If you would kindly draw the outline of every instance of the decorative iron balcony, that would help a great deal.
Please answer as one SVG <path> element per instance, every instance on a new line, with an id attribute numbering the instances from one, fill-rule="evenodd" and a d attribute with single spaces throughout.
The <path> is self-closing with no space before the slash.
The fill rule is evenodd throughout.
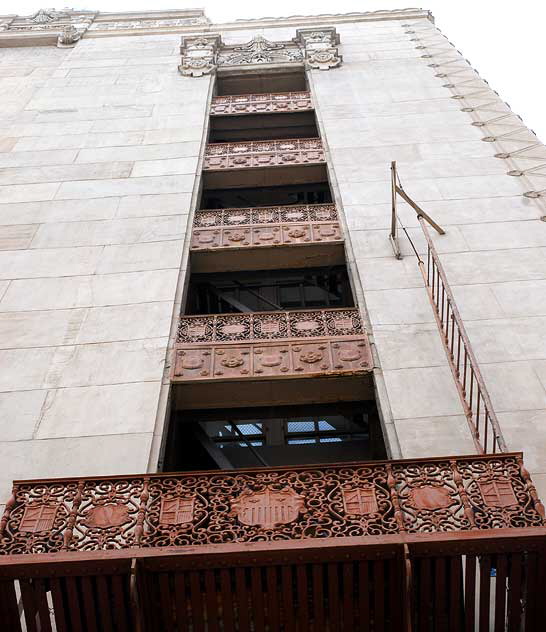
<path id="1" fill-rule="evenodd" d="M 19 554 L 132 548 L 137 547 L 201 546 L 210 544 L 284 540 L 449 532 L 543 526 L 545 513 L 519 452 L 501 455 L 434 458 L 427 459 L 239 470 L 25 481 L 16 481 L 1 524 L 0 554 Z"/>
<path id="2" fill-rule="evenodd" d="M 201 210 L 196 212 L 193 229 L 191 247 L 193 251 L 213 250 L 229 248 L 244 248 L 267 247 L 286 245 L 302 245 L 322 243 L 342 242 L 341 231 L 335 206 L 331 204 L 264 207 L 254 208 L 237 208 L 214 210 Z"/>
<path id="3" fill-rule="evenodd" d="M 309 91 L 295 92 L 252 94 L 221 96 L 213 97 L 210 112 L 211 116 L 224 115 L 234 115 L 264 113 L 275 112 L 284 112 L 307 111 L 313 109 L 310 93 Z"/>
<path id="4" fill-rule="evenodd" d="M 8 631 L 128 630 L 187 632 L 278 632 L 302 626 L 310 630 L 474 630 L 478 619 L 482 630 L 541 630 L 546 555 L 544 511 L 519 453 L 277 468 L 24 481 L 16 481 L 0 525 L 0 619 Z"/>
<path id="5" fill-rule="evenodd" d="M 193 316 L 184 316 L 180 319 L 172 378 L 174 382 L 258 378 L 302 377 L 369 373 L 373 367 L 370 347 L 357 309 L 334 309 L 264 312 Z"/>
<path id="6" fill-rule="evenodd" d="M 206 148 L 203 169 L 207 171 L 215 171 L 283 166 L 317 164 L 325 164 L 325 158 L 322 143 L 318 137 L 308 139 L 297 139 L 262 141 L 223 143 L 209 143 Z"/>

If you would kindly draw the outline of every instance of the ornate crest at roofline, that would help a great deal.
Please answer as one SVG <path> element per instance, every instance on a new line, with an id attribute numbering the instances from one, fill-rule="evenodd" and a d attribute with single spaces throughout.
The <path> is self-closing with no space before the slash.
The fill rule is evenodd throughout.
<path id="1" fill-rule="evenodd" d="M 80 11 L 69 9 L 58 11 L 52 8 L 39 9 L 34 15 L 21 17 L 17 16 L 0 22 L 0 30 L 14 35 L 19 33 L 23 36 L 38 36 L 57 37 L 57 47 L 71 47 L 75 45 L 92 23 L 97 13 L 93 11 Z"/>
<path id="2" fill-rule="evenodd" d="M 299 46 L 292 42 L 270 42 L 261 35 L 257 35 L 244 45 L 225 47 L 218 53 L 217 62 L 218 66 L 266 64 L 290 62 L 299 62 L 303 61 L 303 53 Z"/>
<path id="3" fill-rule="evenodd" d="M 343 59 L 338 53 L 339 36 L 333 26 L 314 29 L 298 29 L 294 40 L 273 42 L 260 35 L 255 36 L 247 44 L 229 45 L 223 44 L 220 34 L 202 34 L 182 38 L 181 47 L 182 62 L 178 69 L 184 76 L 202 76 L 213 72 L 220 67 L 258 66 L 272 64 L 304 64 L 309 68 L 325 70 L 339 66 Z"/>

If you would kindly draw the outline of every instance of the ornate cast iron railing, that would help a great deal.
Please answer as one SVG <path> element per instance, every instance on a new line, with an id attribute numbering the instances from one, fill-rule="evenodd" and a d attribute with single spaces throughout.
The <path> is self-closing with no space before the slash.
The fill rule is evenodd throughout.
<path id="1" fill-rule="evenodd" d="M 191 246 L 192 250 L 206 250 L 222 248 L 233 248 L 267 246 L 338 242 L 342 241 L 341 232 L 336 209 L 333 204 L 240 208 L 197 211 L 195 215 Z"/>
<path id="2" fill-rule="evenodd" d="M 399 534 L 424 534 L 538 526 L 544 525 L 544 510 L 522 459 L 521 453 L 499 455 L 434 458 L 428 459 L 236 470 L 15 482 L 0 525 L 0 554 L 21 554 L 67 551 L 87 551 L 136 547 L 194 546 L 213 544 Z"/>
<path id="3" fill-rule="evenodd" d="M 193 316 L 183 316 L 180 320 L 173 367 L 172 378 L 174 382 L 238 379 L 250 378 L 255 379 L 287 378 L 369 373 L 374 366 L 367 336 L 363 329 L 358 309 L 336 309 L 264 312 Z"/>
<path id="4" fill-rule="evenodd" d="M 295 92 L 252 94 L 221 96 L 213 97 L 210 112 L 211 116 L 218 115 L 232 115 L 277 112 L 307 111 L 313 109 L 310 92 L 308 91 Z"/>
<path id="5" fill-rule="evenodd" d="M 473 438 L 474 442 L 479 453 L 487 453 L 506 452 L 507 448 L 483 378 L 473 351 L 444 270 L 425 223 L 425 220 L 441 234 L 445 232 L 404 192 L 396 171 L 396 162 L 391 164 L 392 176 L 392 219 L 390 236 L 397 258 L 401 257 L 398 245 L 396 202 L 398 195 L 416 211 L 427 245 L 427 257 L 426 266 L 417 250 L 413 247 L 434 314 L 448 361 Z"/>
<path id="6" fill-rule="evenodd" d="M 324 337 L 348 337 L 365 335 L 358 309 L 354 308 L 334 308 L 330 309 L 239 313 L 198 316 L 181 316 L 179 325 L 177 343 L 205 343 L 216 342 L 220 343 L 273 341 L 284 339 Z"/>
<path id="7" fill-rule="evenodd" d="M 230 169 L 243 169 L 276 166 L 284 166 L 308 164 L 324 164 L 325 158 L 322 143 L 318 137 L 308 139 L 296 139 L 224 143 L 209 143 L 206 148 L 203 169 L 211 171 Z"/>

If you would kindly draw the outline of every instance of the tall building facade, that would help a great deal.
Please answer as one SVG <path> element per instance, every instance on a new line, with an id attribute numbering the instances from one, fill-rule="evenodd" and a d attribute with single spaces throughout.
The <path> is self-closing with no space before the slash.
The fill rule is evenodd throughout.
<path id="1" fill-rule="evenodd" d="M 435 26 L 429 11 L 409 10 L 211 23 L 202 10 L 111 13 L 42 10 L 31 16 L 0 16 L 0 456 L 0 616 L 4 630 L 219 632 L 454 630 L 542 630 L 546 534 L 541 496 L 546 494 L 546 226 L 546 149 Z"/>

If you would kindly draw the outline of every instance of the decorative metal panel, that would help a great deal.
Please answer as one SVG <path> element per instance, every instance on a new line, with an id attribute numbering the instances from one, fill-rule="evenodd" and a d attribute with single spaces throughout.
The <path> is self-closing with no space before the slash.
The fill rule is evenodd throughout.
<path id="1" fill-rule="evenodd" d="M 256 312 L 211 315 L 183 316 L 180 319 L 177 337 L 177 343 L 208 343 L 215 342 L 222 343 L 245 342 L 301 338 L 362 336 L 365 334 L 358 308 L 333 308 L 332 309 Z"/>
<path id="2" fill-rule="evenodd" d="M 320 376 L 345 374 L 354 375 L 368 373 L 374 368 L 371 353 L 367 337 L 335 341 L 326 339 L 309 340 L 301 341 L 265 342 L 246 344 L 201 346 L 180 344 L 176 346 L 172 381 L 177 382 L 241 379 L 249 378 L 298 377 Z"/>
<path id="3" fill-rule="evenodd" d="M 275 224 L 285 224 L 315 222 L 319 223 L 324 222 L 334 223 L 338 221 L 338 214 L 334 204 L 317 204 L 313 205 L 293 205 L 264 207 L 234 208 L 207 210 L 199 210 L 195 212 L 193 227 L 202 229 L 225 226 L 262 225 Z"/>
<path id="4" fill-rule="evenodd" d="M 313 164 L 324 164 L 325 158 L 322 143 L 318 137 L 308 139 L 296 139 L 223 143 L 209 143 L 206 148 L 203 169 L 210 171 L 296 165 Z"/>
<path id="5" fill-rule="evenodd" d="M 215 250 L 223 248 L 234 248 L 289 245 L 326 243 L 343 241 L 335 207 L 333 204 L 286 206 L 240 209 L 201 210 L 195 214 L 191 245 L 192 251 Z"/>
<path id="6" fill-rule="evenodd" d="M 219 96 L 213 98 L 210 111 L 211 116 L 222 115 L 233 115 L 278 112 L 308 111 L 313 109 L 309 90 L 300 92 L 268 93 Z"/>
<path id="7" fill-rule="evenodd" d="M 38 553 L 65 550 L 87 551 L 136 547 L 193 546 L 223 543 L 247 543 L 268 540 L 298 540 L 414 533 L 462 532 L 471 530 L 544 526 L 544 510 L 523 462 L 521 453 L 496 455 L 305 466 L 95 478 L 16 482 L 0 525 L 0 554 Z M 513 494 L 514 504 L 492 503 L 486 486 L 486 502 L 482 496 L 484 485 L 496 486 L 502 497 Z M 38 506 L 54 507 L 37 529 L 33 513 Z"/>

